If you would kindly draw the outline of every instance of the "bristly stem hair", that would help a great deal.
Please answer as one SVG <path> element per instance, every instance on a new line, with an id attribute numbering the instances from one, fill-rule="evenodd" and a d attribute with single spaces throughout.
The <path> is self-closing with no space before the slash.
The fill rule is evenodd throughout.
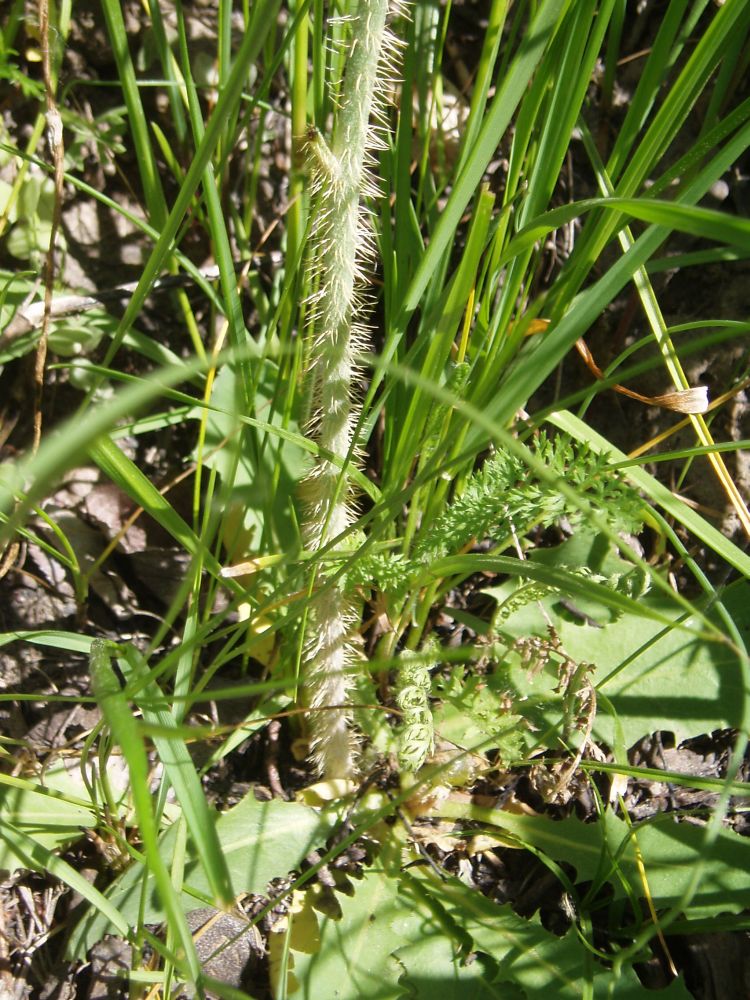
<path id="1" fill-rule="evenodd" d="M 324 451 L 348 462 L 357 458 L 355 435 L 359 412 L 357 356 L 368 347 L 367 329 L 363 324 L 367 266 L 374 254 L 374 241 L 365 200 L 378 194 L 377 186 L 367 166 L 375 150 L 383 145 L 379 132 L 386 127 L 385 102 L 392 85 L 396 41 L 388 29 L 389 0 L 361 0 L 353 18 L 344 79 L 330 147 L 314 128 L 308 134 L 308 166 L 312 183 L 312 232 L 308 254 L 313 301 L 309 323 L 311 338 L 307 376 L 312 416 L 307 429 Z M 326 585 L 319 570 L 311 606 L 305 649 L 305 687 L 310 716 L 311 756 L 319 773 L 328 778 L 352 777 L 357 767 L 351 730 L 352 714 L 347 704 L 357 657 L 351 640 L 356 618 L 350 601 L 335 584 Z M 305 542 L 313 552 L 327 546 L 353 523 L 351 488 L 345 469 L 322 457 L 317 460 L 305 483 Z"/>

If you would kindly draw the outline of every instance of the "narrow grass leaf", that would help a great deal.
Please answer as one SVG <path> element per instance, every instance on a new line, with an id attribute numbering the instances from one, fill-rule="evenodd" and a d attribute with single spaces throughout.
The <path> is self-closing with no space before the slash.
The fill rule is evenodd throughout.
<path id="1" fill-rule="evenodd" d="M 188 525 L 147 477 L 108 437 L 104 436 L 88 447 L 88 454 L 110 480 L 118 486 L 139 506 L 143 509 L 192 555 L 200 555 L 211 572 L 216 574 L 220 573 L 220 566 Z"/>
<path id="2" fill-rule="evenodd" d="M 221 843 L 218 839 L 212 812 L 209 807 L 198 775 L 187 747 L 179 732 L 179 724 L 170 710 L 166 699 L 157 684 L 150 679 L 146 665 L 135 650 L 127 649 L 124 653 L 123 665 L 128 677 L 139 689 L 134 699 L 141 709 L 145 722 L 159 727 L 160 732 L 173 735 L 153 735 L 154 744 L 183 812 L 192 839 L 216 901 L 220 904 L 229 905 L 235 896 Z"/>
<path id="3" fill-rule="evenodd" d="M 495 155 L 499 137 L 504 134 L 535 70 L 554 34 L 558 22 L 568 5 L 568 0 L 543 0 L 520 46 L 519 51 L 489 109 L 473 150 L 456 182 L 428 247 L 409 286 L 402 308 L 404 314 L 410 314 L 416 307 L 443 254 L 449 246 L 468 202 L 472 198 L 491 159 Z"/>
<path id="4" fill-rule="evenodd" d="M 116 907 L 80 873 L 65 861 L 34 839 L 4 819 L 0 827 L 0 838 L 14 855 L 23 860 L 28 869 L 57 878 L 84 899 L 110 922 L 114 930 L 124 938 L 129 938 L 131 929 Z"/>
<path id="5" fill-rule="evenodd" d="M 112 669 L 109 648 L 103 640 L 95 640 L 92 644 L 90 663 L 94 690 L 106 721 L 128 764 L 131 782 L 130 788 L 144 851 L 172 929 L 183 950 L 190 977 L 196 986 L 200 982 L 201 970 L 191 933 L 177 895 L 174 890 L 169 872 L 159 852 L 157 824 L 153 813 L 149 779 L 149 764 L 143 741 L 120 684 Z M 122 917 L 118 914 L 117 926 L 122 925 Z"/>

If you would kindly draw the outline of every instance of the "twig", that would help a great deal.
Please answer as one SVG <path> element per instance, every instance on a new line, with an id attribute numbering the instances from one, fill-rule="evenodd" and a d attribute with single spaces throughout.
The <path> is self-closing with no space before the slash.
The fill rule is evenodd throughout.
<path id="1" fill-rule="evenodd" d="M 52 301 L 55 267 L 55 247 L 61 219 L 61 209 L 64 181 L 64 153 L 62 120 L 55 99 L 56 81 L 53 76 L 50 49 L 49 0 L 39 0 L 39 25 L 46 103 L 47 139 L 54 166 L 54 201 L 49 241 L 44 268 L 44 307 L 40 337 L 35 356 L 34 375 L 35 391 L 33 427 L 33 451 L 37 450 L 41 440 L 42 418 L 42 403 L 48 335 L 51 319 Z"/>
<path id="2" fill-rule="evenodd" d="M 50 320 L 57 320 L 65 316 L 80 314 L 105 302 L 124 298 L 132 294 L 139 283 L 135 281 L 99 291 L 94 291 L 84 294 L 67 294 L 53 297 L 49 309 Z M 46 305 L 44 301 L 32 302 L 33 292 L 19 308 L 0 337 L 0 346 L 4 346 L 38 327 L 43 321 Z M 152 292 L 185 285 L 194 280 L 193 275 L 168 275 L 154 282 L 151 288 Z M 199 270 L 200 275 L 210 281 L 215 280 L 219 275 L 219 269 L 214 265 Z"/>

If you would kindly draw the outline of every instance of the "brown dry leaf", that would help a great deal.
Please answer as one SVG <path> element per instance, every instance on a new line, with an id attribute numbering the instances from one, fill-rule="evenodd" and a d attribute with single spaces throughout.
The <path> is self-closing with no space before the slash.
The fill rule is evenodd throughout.
<path id="1" fill-rule="evenodd" d="M 648 405 L 655 406 L 675 412 L 687 414 L 703 414 L 709 410 L 708 390 L 704 385 L 686 389 L 676 390 L 654 396 L 647 396 L 617 383 L 610 386 L 614 391 Z M 595 361 L 591 352 L 582 337 L 576 341 L 576 347 L 590 372 L 599 380 L 605 380 L 605 376 Z M 532 336 L 547 330 L 550 322 L 548 319 L 532 319 L 525 331 L 525 336 Z"/>
<path id="2" fill-rule="evenodd" d="M 648 396 L 637 392 L 619 384 L 614 384 L 610 387 L 615 391 L 648 405 L 656 406 L 676 412 L 697 414 L 704 413 L 709 409 L 708 392 L 707 387 L 701 386 L 681 390 L 677 390 L 654 396 Z M 588 347 L 583 339 L 579 338 L 576 342 L 576 347 L 588 368 L 597 379 L 605 380 L 605 376 L 594 360 Z"/>
<path id="3" fill-rule="evenodd" d="M 417 822 L 411 825 L 410 833 L 415 842 L 424 845 L 434 845 L 445 853 L 450 853 L 464 846 L 465 842 L 460 834 L 456 832 L 454 820 L 447 821 Z"/>

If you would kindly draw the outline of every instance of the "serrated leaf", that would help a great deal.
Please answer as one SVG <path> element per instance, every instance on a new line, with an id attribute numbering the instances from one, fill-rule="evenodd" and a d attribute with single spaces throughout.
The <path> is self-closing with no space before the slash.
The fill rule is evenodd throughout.
<path id="1" fill-rule="evenodd" d="M 473 1000 L 522 1000 L 524 995 L 522 991 L 506 984 L 499 985 L 494 982 L 497 975 L 496 965 L 488 956 L 476 955 L 465 964 L 450 938 L 446 936 L 432 936 L 399 949 L 394 954 L 393 958 L 405 971 L 399 982 L 405 989 L 403 1000 L 465 1000 L 469 997 Z"/>
<path id="2" fill-rule="evenodd" d="M 301 861 L 326 836 L 318 814 L 305 806 L 281 801 L 258 802 L 251 793 L 236 806 L 217 818 L 216 830 L 228 867 L 234 892 L 265 893 L 269 880 L 286 874 L 297 867 Z M 134 863 L 110 888 L 107 897 L 131 926 L 135 926 L 142 911 L 144 923 L 159 923 L 164 917 L 164 911 L 155 892 L 154 880 L 146 873 L 142 864 Z M 98 914 L 90 912 L 73 932 L 70 947 L 71 955 L 83 957 L 93 945 L 112 929 L 109 922 Z M 186 864 L 182 902 L 186 911 L 203 906 L 201 896 L 210 896 L 210 887 L 197 858 Z M 174 850 L 176 828 L 172 825 L 161 838 L 160 851 L 165 860 L 170 861 Z"/>
<path id="3" fill-rule="evenodd" d="M 340 897 L 342 916 L 339 921 L 324 917 L 320 922 L 320 949 L 314 954 L 295 953 L 294 974 L 301 987 L 294 995 L 295 1000 L 360 1000 L 371 997 L 381 1000 L 397 1000 L 404 995 L 397 981 L 404 970 L 390 960 L 391 954 L 406 942 L 418 940 L 423 931 L 424 916 L 409 906 L 399 893 L 399 879 L 381 868 L 371 868 L 356 885 L 353 898 Z"/>
<path id="4" fill-rule="evenodd" d="M 470 807 L 453 811 L 445 803 L 440 811 L 452 818 L 483 820 L 511 833 L 556 861 L 569 863 L 576 868 L 575 882 L 610 881 L 615 899 L 626 898 L 625 882 L 634 898 L 642 898 L 646 895 L 629 826 L 609 811 L 598 823 L 584 823 L 574 818 L 555 821 L 545 816 L 516 815 L 500 809 L 493 810 Z M 657 909 L 665 909 L 678 901 L 691 878 L 696 863 L 706 856 L 704 845 L 704 828 L 666 816 L 638 827 L 635 833 L 645 869 L 649 892 Z M 750 840 L 722 828 L 710 852 L 704 874 L 691 902 L 691 915 L 706 917 L 723 912 L 738 912 L 750 906 Z"/>
<path id="5" fill-rule="evenodd" d="M 518 916 L 508 904 L 498 906 L 454 878 L 438 885 L 426 880 L 430 891 L 452 919 L 469 935 L 477 949 L 493 956 L 498 965 L 498 981 L 514 983 L 523 988 L 528 998 L 545 992 L 549 996 L 564 998 L 580 996 L 586 967 L 579 940 L 570 934 L 561 939 L 544 930 L 537 918 L 526 920 Z"/>
<path id="6" fill-rule="evenodd" d="M 644 988 L 631 968 L 627 968 L 619 978 L 615 978 L 611 971 L 598 964 L 572 928 L 564 937 L 557 937 L 544 929 L 537 917 L 527 920 L 515 914 L 509 904 L 498 905 L 454 878 L 439 883 L 425 874 L 419 877 L 427 890 L 458 926 L 470 936 L 477 950 L 490 954 L 497 964 L 496 984 L 514 984 L 528 1000 L 548 1000 L 551 996 L 565 1000 L 587 996 L 607 996 L 625 1000 L 643 997 Z M 659 995 L 674 1000 L 687 1000 L 691 996 L 679 980 Z"/>

